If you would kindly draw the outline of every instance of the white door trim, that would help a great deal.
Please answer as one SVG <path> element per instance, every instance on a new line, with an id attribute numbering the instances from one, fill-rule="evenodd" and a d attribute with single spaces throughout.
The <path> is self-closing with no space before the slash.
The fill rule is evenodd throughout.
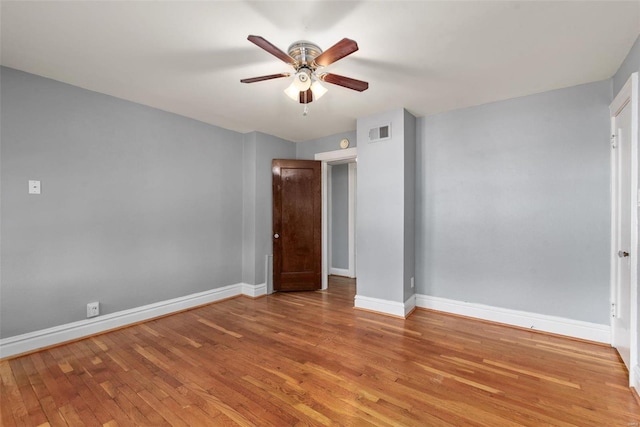
<path id="1" fill-rule="evenodd" d="M 328 213 L 328 202 L 329 198 L 328 191 L 328 170 L 329 163 L 353 161 L 357 158 L 357 147 L 347 149 L 318 153 L 315 154 L 315 160 L 322 162 L 321 166 L 322 198 L 322 283 L 322 289 L 327 289 L 328 285 L 329 257 L 328 256 L 329 252 L 328 245 L 329 240 Z M 351 211 L 351 203 L 349 205 Z M 350 216 L 353 214 L 350 212 Z"/>
<path id="2" fill-rule="evenodd" d="M 355 225 L 356 211 L 356 172 L 357 174 L 356 165 L 356 161 L 348 164 L 348 192 L 349 196 L 348 201 L 348 225 L 349 229 L 348 236 L 348 250 L 349 256 L 348 273 L 348 277 L 355 278 L 356 276 L 355 270 L 356 268 L 355 264 L 356 260 L 355 253 L 356 253 L 355 246 L 356 229 Z"/>
<path id="3" fill-rule="evenodd" d="M 640 378 L 638 378 L 638 262 L 638 157 L 639 123 L 639 111 L 638 72 L 632 74 L 626 83 L 614 99 L 610 106 L 611 128 L 611 135 L 615 134 L 615 118 L 626 105 L 631 104 L 631 200 L 632 211 L 631 216 L 631 243 L 630 258 L 631 268 L 630 279 L 631 283 L 630 310 L 630 351 L 629 384 L 637 389 L 640 389 Z M 617 254 L 618 250 L 617 233 L 617 194 L 616 181 L 617 171 L 616 152 L 612 148 L 611 153 L 611 256 L 611 271 L 610 282 L 611 302 L 615 302 L 615 291 L 618 274 L 617 269 Z M 611 323 L 611 335 L 614 336 L 614 324 L 612 316 Z"/>
<path id="4" fill-rule="evenodd" d="M 326 289 L 324 282 L 326 275 L 331 274 L 335 274 L 332 270 L 333 250 L 332 243 L 329 237 L 333 235 L 333 198 L 333 166 L 327 162 L 326 172 L 327 176 L 326 187 L 326 193 L 323 189 L 322 201 L 323 213 L 325 205 L 327 214 L 326 221 L 326 235 L 323 233 L 321 238 L 323 247 L 322 256 L 322 264 L 327 263 L 327 274 L 323 273 L 322 285 L 322 289 Z M 324 251 L 324 247 L 326 247 L 326 257 Z M 323 216 L 322 223 L 324 224 L 325 220 Z M 324 271 L 324 265 L 321 270 Z"/>
<path id="5" fill-rule="evenodd" d="M 347 252 L 348 250 L 347 268 L 337 268 L 330 265 L 333 259 L 332 246 L 333 246 L 327 237 L 327 259 L 329 263 L 329 267 L 328 274 L 333 274 L 351 278 L 355 278 L 355 228 L 356 190 L 356 162 L 348 162 L 348 181 L 347 186 L 348 204 L 347 208 L 348 212 L 347 224 L 348 232 Z M 328 163 L 328 169 L 327 174 L 331 179 L 328 178 L 327 192 L 328 196 L 333 194 L 333 173 L 332 168 L 336 163 Z M 328 227 L 328 236 L 333 236 L 333 215 L 329 214 L 327 219 Z M 332 197 L 327 197 L 328 200 L 327 207 L 328 212 L 332 212 Z M 337 163 L 341 164 L 344 160 Z"/>

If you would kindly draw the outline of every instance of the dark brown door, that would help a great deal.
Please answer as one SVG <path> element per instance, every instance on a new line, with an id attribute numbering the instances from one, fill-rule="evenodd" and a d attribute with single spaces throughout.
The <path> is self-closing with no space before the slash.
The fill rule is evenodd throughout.
<path id="1" fill-rule="evenodd" d="M 303 160 L 284 160 L 274 159 L 272 163 L 273 189 L 273 285 L 274 291 L 289 291 L 316 290 L 321 288 L 321 163 L 317 161 Z"/>

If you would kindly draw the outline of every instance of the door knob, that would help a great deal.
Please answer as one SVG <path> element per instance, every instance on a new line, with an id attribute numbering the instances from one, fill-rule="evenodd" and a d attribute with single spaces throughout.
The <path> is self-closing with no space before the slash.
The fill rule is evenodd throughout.
<path id="1" fill-rule="evenodd" d="M 276 233 L 275 235 L 274 233 L 274 238 L 277 239 L 280 237 L 278 233 Z"/>
<path id="2" fill-rule="evenodd" d="M 629 255 L 629 253 L 625 251 L 620 250 L 619 252 L 618 250 L 618 256 L 621 258 L 630 256 Z"/>

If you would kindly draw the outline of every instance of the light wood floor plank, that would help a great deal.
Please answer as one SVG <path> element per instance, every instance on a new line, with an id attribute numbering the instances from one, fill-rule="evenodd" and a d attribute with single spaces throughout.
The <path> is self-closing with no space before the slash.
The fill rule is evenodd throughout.
<path id="1" fill-rule="evenodd" d="M 165 425 L 188 426 L 338 426 L 556 426 L 563 427 L 640 426 L 640 407 L 628 387 L 625 367 L 614 350 L 600 345 L 419 309 L 406 320 L 353 309 L 354 281 L 333 276 L 328 291 L 274 294 L 260 299 L 235 298 L 17 358 L 0 362 L 0 422 L 2 426 L 58 426 L 77 425 L 98 426 Z"/>

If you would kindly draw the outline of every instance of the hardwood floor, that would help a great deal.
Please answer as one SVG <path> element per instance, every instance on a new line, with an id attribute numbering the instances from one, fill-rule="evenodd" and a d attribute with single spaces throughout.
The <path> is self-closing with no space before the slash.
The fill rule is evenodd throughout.
<path id="1" fill-rule="evenodd" d="M 640 426 L 640 408 L 626 384 L 626 371 L 612 348 L 421 310 L 404 320 L 352 309 L 355 286 L 346 279 L 332 278 L 328 292 L 280 293 L 258 299 L 236 298 L 7 361 L 0 362 L 1 425 L 102 426 L 159 425 L 198 426 L 296 426 L 300 425 L 397 426 Z"/>

